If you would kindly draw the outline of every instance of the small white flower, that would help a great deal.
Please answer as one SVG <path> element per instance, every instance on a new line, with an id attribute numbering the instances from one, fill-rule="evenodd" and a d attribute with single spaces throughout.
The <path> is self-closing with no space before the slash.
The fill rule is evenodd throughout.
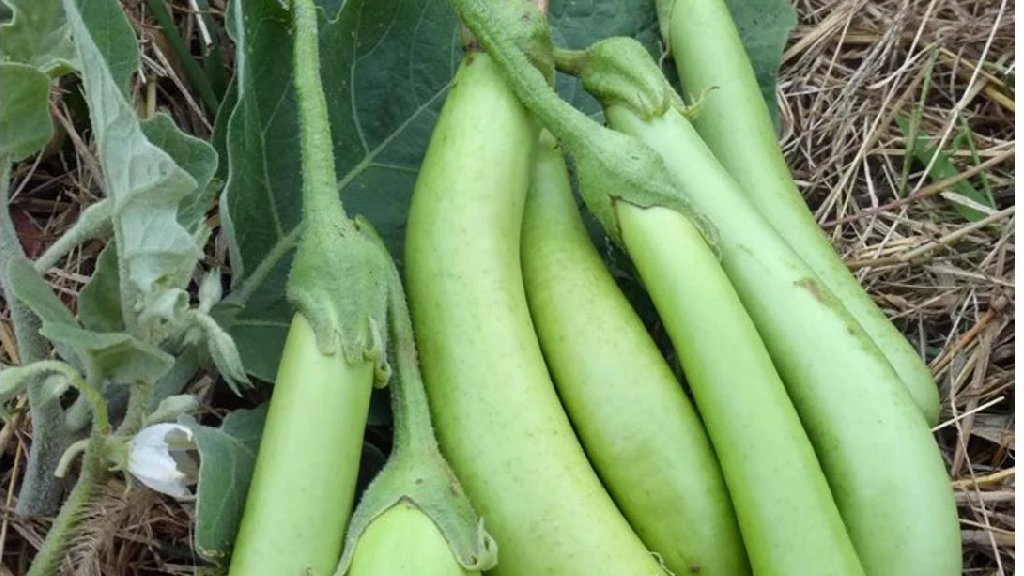
<path id="1" fill-rule="evenodd" d="M 192 455 L 196 449 L 193 433 L 189 428 L 178 424 L 165 423 L 144 427 L 133 439 L 129 451 L 127 468 L 140 482 L 152 489 L 178 498 L 184 498 L 191 495 L 188 487 L 197 481 L 198 467 L 196 460 Z"/>

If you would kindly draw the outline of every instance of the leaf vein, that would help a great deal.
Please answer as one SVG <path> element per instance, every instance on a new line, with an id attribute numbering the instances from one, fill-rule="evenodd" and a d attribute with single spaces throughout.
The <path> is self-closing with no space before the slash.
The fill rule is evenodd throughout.
<path id="1" fill-rule="evenodd" d="M 452 82 L 451 79 L 444 87 L 426 101 L 422 103 L 390 134 L 376 147 L 368 153 L 366 157 L 353 167 L 338 183 L 339 191 L 343 191 L 356 178 L 369 167 L 372 166 L 377 155 L 384 151 L 395 139 L 400 136 L 409 125 L 413 122 L 442 95 L 446 93 Z"/>
<path id="2" fill-rule="evenodd" d="M 364 151 L 369 153 L 369 149 L 366 137 L 364 133 L 358 112 L 357 96 L 355 88 L 356 84 L 355 72 L 358 59 L 354 57 L 349 67 L 349 84 L 350 100 L 352 111 L 352 118 L 356 133 Z M 353 30 L 353 56 L 358 52 L 359 36 L 359 32 L 362 22 L 363 9 L 365 8 L 365 2 L 358 7 L 356 24 Z"/>

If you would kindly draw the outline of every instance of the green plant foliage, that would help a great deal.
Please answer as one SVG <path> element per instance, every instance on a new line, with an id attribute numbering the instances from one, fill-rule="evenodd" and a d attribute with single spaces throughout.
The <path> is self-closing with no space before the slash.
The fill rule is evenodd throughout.
<path id="1" fill-rule="evenodd" d="M 254 410 L 237 410 L 229 414 L 219 427 L 201 426 L 190 416 L 182 416 L 178 421 L 194 432 L 200 455 L 199 481 L 196 506 L 195 549 L 207 560 L 220 563 L 227 559 L 240 521 L 266 414 L 266 405 Z"/>
<path id="2" fill-rule="evenodd" d="M 915 162 L 929 169 L 928 176 L 937 181 L 955 177 L 960 171 L 954 161 L 954 154 L 965 147 L 962 141 L 967 140 L 967 148 L 971 147 L 971 133 L 966 130 L 960 131 L 946 149 L 939 149 L 935 147 L 930 136 L 911 129 L 911 119 L 905 116 L 898 116 L 895 120 L 901 132 L 908 139 L 914 134 L 914 141 L 908 145 L 910 154 Z M 995 202 L 990 192 L 984 188 L 980 190 L 969 180 L 963 180 L 952 185 L 951 190 L 944 195 L 950 202 L 955 210 L 968 222 L 977 222 L 988 215 L 984 212 L 969 205 L 973 203 L 994 210 Z M 962 196 L 968 201 L 959 200 Z"/>
<path id="3" fill-rule="evenodd" d="M 166 153 L 147 139 L 123 90 L 123 69 L 108 65 L 138 59 L 134 43 L 104 43 L 107 53 L 93 40 L 94 36 L 106 39 L 119 36 L 113 32 L 120 29 L 132 34 L 127 21 L 114 0 L 92 0 L 88 2 L 65 0 L 65 8 L 73 31 L 99 156 L 106 181 L 106 193 L 114 201 L 113 226 L 118 248 L 122 302 L 125 323 L 129 330 L 147 340 L 160 341 L 164 323 L 172 319 L 188 301 L 182 287 L 189 279 L 200 253 L 193 235 L 178 222 L 178 205 L 197 193 L 198 183 Z M 96 17 L 105 3 L 111 15 L 101 24 Z M 103 27 L 94 31 L 90 25 Z M 86 4 L 89 9 L 79 12 Z"/>
<path id="4" fill-rule="evenodd" d="M 17 162 L 39 151 L 52 138 L 54 130 L 48 107 L 49 79 L 43 72 L 29 65 L 3 61 L 0 65 L 0 84 L 3 88 L 0 92 L 0 162 Z"/>
<path id="5" fill-rule="evenodd" d="M 12 297 L 22 306 L 26 308 L 45 325 L 68 324 L 66 325 L 78 326 L 74 316 L 50 288 L 28 260 L 18 256 L 10 261 L 5 272 L 7 285 Z M 80 369 L 84 366 L 83 360 L 75 349 L 62 344 L 55 346 L 61 358 Z"/>
<path id="6" fill-rule="evenodd" d="M 11 8 L 14 18 L 8 23 L 0 26 L 0 56 L 4 60 L 19 62 L 32 66 L 52 77 L 56 77 L 72 71 L 76 68 L 74 47 L 69 29 L 59 0 L 4 0 L 4 4 Z"/>
<path id="7" fill-rule="evenodd" d="M 205 213 L 213 207 L 220 186 L 214 179 L 218 164 L 218 156 L 212 146 L 203 140 L 184 133 L 177 127 L 169 116 L 161 113 L 141 123 L 142 132 L 151 143 L 162 150 L 195 180 L 197 188 L 196 193 L 185 198 L 179 208 L 178 221 L 190 232 L 195 233 L 199 228 Z"/>
<path id="8" fill-rule="evenodd" d="M 81 291 L 78 298 L 78 309 L 80 322 L 89 330 L 100 332 L 119 332 L 124 330 L 119 288 L 120 282 L 116 245 L 112 240 L 102 251 L 97 259 L 91 279 Z"/>

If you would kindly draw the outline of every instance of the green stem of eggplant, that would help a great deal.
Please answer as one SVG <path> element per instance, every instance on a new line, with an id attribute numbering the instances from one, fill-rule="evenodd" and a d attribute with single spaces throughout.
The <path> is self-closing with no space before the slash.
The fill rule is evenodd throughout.
<path id="1" fill-rule="evenodd" d="M 333 575 L 342 552 L 345 530 L 351 514 L 372 384 L 386 378 L 387 366 L 384 357 L 389 256 L 370 232 L 346 217 L 338 196 L 327 106 L 320 79 L 317 8 L 312 0 L 294 0 L 291 5 L 294 29 L 293 66 L 301 132 L 303 235 L 289 276 L 288 299 L 297 309 L 288 333 L 231 562 L 230 573 L 239 576 L 274 576 L 285 574 L 320 576 Z"/>
<path id="2" fill-rule="evenodd" d="M 394 429 L 394 447 L 385 466 L 363 494 L 346 533 L 346 545 L 335 576 L 354 574 L 389 574 L 375 571 L 388 566 L 396 570 L 405 565 L 418 565 L 418 574 L 446 574 L 455 568 L 474 574 L 494 567 L 497 560 L 497 545 L 488 533 L 457 478 L 440 452 L 434 434 L 427 397 L 420 369 L 411 320 L 397 269 L 394 270 L 389 309 L 390 334 L 395 368 L 390 384 Z M 388 541 L 395 546 L 407 544 L 412 547 L 400 554 L 385 545 Z M 431 524 L 433 529 L 427 530 L 424 524 Z M 355 565 L 357 553 L 360 559 Z"/>

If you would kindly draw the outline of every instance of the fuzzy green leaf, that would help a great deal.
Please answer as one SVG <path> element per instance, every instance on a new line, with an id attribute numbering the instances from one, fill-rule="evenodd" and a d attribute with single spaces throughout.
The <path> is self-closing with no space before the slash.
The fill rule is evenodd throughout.
<path id="1" fill-rule="evenodd" d="M 131 78 L 139 68 L 139 56 L 136 36 L 119 3 L 106 0 L 91 1 L 71 0 L 77 9 L 74 13 L 89 34 L 90 53 L 98 53 L 102 58 L 101 65 L 109 71 L 114 84 L 121 92 L 125 98 L 130 100 L 132 93 L 130 86 Z M 81 32 L 81 26 L 77 28 L 71 26 L 69 14 L 69 25 L 72 29 L 73 40 L 78 43 Z M 68 0 L 61 0 L 66 14 L 68 14 Z M 76 54 L 81 55 L 81 51 L 76 45 Z"/>
<path id="2" fill-rule="evenodd" d="M 34 268 L 31 262 L 23 257 L 16 257 L 9 262 L 6 274 L 12 296 L 20 302 L 45 325 L 66 325 L 78 328 L 78 325 L 73 315 Z M 60 358 L 80 369 L 84 368 L 84 359 L 76 349 L 64 343 L 54 342 Z"/>
<path id="3" fill-rule="evenodd" d="M 62 359 L 81 369 L 92 382 L 102 383 L 108 381 L 131 383 L 141 380 L 155 382 L 168 371 L 174 360 L 170 355 L 127 334 L 119 333 L 101 333 L 82 329 L 70 312 L 47 285 L 28 260 L 21 258 L 10 261 L 7 271 L 12 293 L 44 323 L 39 333 L 53 343 Z"/>
<path id="4" fill-rule="evenodd" d="M 191 309 L 182 316 L 190 326 L 186 338 L 186 343 L 199 346 L 205 348 L 218 371 L 235 393 L 241 395 L 241 385 L 250 385 L 239 354 L 233 340 L 214 318 L 199 309 Z"/>
<path id="5" fill-rule="evenodd" d="M 12 163 L 23 159 L 37 152 L 45 146 L 53 136 L 54 129 L 48 106 L 49 79 L 44 73 L 29 65 L 3 61 L 0 65 L 0 134 L 0 161 Z"/>
<path id="6" fill-rule="evenodd" d="M 84 327 L 92 331 L 101 332 L 119 332 L 124 330 L 124 326 L 119 288 L 120 280 L 117 262 L 117 251 L 115 241 L 111 241 L 102 251 L 97 259 L 94 272 L 89 282 L 79 293 L 78 302 L 79 319 Z"/>
<path id="7" fill-rule="evenodd" d="M 26 306 L 45 323 L 77 325 L 74 315 L 61 301 L 26 258 L 16 258 L 11 261 L 6 272 L 8 277 L 13 295 Z"/>
<path id="8" fill-rule="evenodd" d="M 112 42 L 110 38 L 129 38 L 132 32 L 116 0 L 64 0 L 64 7 L 75 38 L 93 131 L 107 186 L 107 193 L 114 203 L 114 233 L 117 241 L 123 307 L 128 314 L 124 321 L 131 331 L 149 340 L 159 340 L 162 323 L 180 307 L 184 294 L 182 287 L 187 283 L 201 253 L 192 235 L 178 220 L 178 206 L 187 199 L 194 198 L 198 187 L 197 182 L 166 153 L 147 139 L 124 92 L 124 63 L 137 58 L 134 42 Z M 97 14 L 107 16 L 98 22 Z"/>
<path id="9" fill-rule="evenodd" d="M 184 416 L 178 421 L 194 431 L 200 454 L 200 463 L 196 510 L 195 549 L 207 560 L 221 564 L 227 560 L 242 514 L 266 413 L 266 404 L 254 410 L 236 410 L 227 416 L 219 428 L 200 426 L 192 416 Z"/>
<path id="10" fill-rule="evenodd" d="M 51 77 L 56 77 L 75 70 L 75 53 L 70 32 L 59 0 L 4 0 L 4 4 L 9 5 L 14 15 L 11 22 L 0 27 L 0 53 L 3 59 L 26 64 L 38 69 Z"/>
<path id="11" fill-rule="evenodd" d="M 191 395 L 176 395 L 167 397 L 161 400 L 155 409 L 146 417 L 145 424 L 146 425 L 176 421 L 182 416 L 197 411 L 201 406 L 201 402 L 198 397 Z"/>
<path id="12" fill-rule="evenodd" d="M 219 187 L 214 181 L 214 176 L 217 170 L 218 160 L 217 154 L 211 145 L 200 139 L 182 132 L 169 116 L 161 113 L 150 119 L 143 121 L 141 125 L 143 132 L 150 142 L 165 152 L 196 181 L 198 189 L 197 193 L 186 198 L 180 208 L 178 218 L 181 224 L 191 231 L 196 231 L 202 222 L 206 212 L 213 207 Z"/>
<path id="13" fill-rule="evenodd" d="M 74 368 L 61 362 L 45 360 L 25 365 L 4 367 L 0 372 L 0 402 L 5 402 L 17 395 L 23 393 L 28 386 L 38 386 L 43 389 L 39 397 L 49 400 L 59 398 L 70 386 L 69 373 L 74 373 Z M 66 371 L 59 368 L 64 367 Z"/>
<path id="14" fill-rule="evenodd" d="M 70 324 L 45 323 L 40 333 L 57 345 L 63 345 L 75 350 L 84 361 L 86 375 L 90 382 L 104 383 L 111 382 L 129 384 L 140 382 L 155 382 L 164 376 L 174 363 L 174 357 L 127 334 L 121 333 L 100 333 L 87 331 Z"/>

